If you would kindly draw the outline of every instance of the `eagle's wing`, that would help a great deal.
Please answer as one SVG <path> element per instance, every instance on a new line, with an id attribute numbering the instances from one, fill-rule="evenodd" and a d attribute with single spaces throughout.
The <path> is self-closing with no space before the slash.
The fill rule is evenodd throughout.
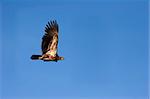
<path id="1" fill-rule="evenodd" d="M 45 33 L 42 39 L 42 45 L 41 46 L 42 50 L 42 54 L 48 53 L 47 52 L 52 50 L 53 51 L 57 51 L 58 37 L 58 25 L 56 21 L 57 20 L 53 21 L 48 22 L 48 23 L 45 28 Z"/>

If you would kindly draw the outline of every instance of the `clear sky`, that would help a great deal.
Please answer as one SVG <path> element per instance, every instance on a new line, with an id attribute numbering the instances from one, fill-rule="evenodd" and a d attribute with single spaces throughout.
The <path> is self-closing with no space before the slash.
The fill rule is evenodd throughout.
<path id="1" fill-rule="evenodd" d="M 59 0 L 53 1 L 43 0 L 26 0 L 19 1 L 15 0 L 2 0 L 0 7 L 0 60 L 1 69 L 0 76 L 1 89 L 0 94 L 2 99 L 148 99 L 148 1 L 136 0 L 95 0 L 82 1 L 78 0 L 74 0 L 70 1 L 66 0 L 61 1 Z M 53 19 L 56 19 L 59 25 L 60 32 L 59 35 L 59 45 L 58 54 L 65 57 L 65 61 L 53 62 L 33 61 L 29 58 L 33 54 L 41 54 L 41 39 L 44 33 L 44 28 L 48 21 Z"/>

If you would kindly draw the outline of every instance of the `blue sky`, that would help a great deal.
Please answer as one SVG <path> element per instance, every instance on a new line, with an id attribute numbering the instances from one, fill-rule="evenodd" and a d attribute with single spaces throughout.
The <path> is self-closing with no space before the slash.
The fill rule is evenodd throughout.
<path id="1" fill-rule="evenodd" d="M 148 2 L 140 0 L 122 1 L 113 0 L 101 1 L 93 0 L 95 1 L 65 1 L 49 1 L 43 0 L 34 1 L 26 0 L 28 1 L 6 0 L 1 2 L 0 18 L 1 20 L 0 29 L 2 29 L 0 35 L 1 39 L 0 41 L 1 67 L 1 92 L 1 99 L 148 99 Z M 29 59 L 32 54 L 41 54 L 41 39 L 44 33 L 44 28 L 48 21 L 54 19 L 56 19 L 59 25 L 60 30 L 59 37 L 59 55 L 65 57 L 65 61 L 53 62 L 33 61 Z"/>

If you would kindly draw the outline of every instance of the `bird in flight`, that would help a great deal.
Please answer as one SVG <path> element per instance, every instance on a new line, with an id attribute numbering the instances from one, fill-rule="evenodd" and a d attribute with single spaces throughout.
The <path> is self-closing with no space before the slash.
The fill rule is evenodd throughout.
<path id="1" fill-rule="evenodd" d="M 53 61 L 57 62 L 59 60 L 64 60 L 64 57 L 62 57 L 58 56 L 58 48 L 57 50 L 58 44 L 58 36 L 59 28 L 57 23 L 56 20 L 54 20 L 47 23 L 49 24 L 46 24 L 45 31 L 45 33 L 42 39 L 41 50 L 42 48 L 42 55 L 32 55 L 31 58 L 33 60 L 38 60 L 49 61 Z"/>

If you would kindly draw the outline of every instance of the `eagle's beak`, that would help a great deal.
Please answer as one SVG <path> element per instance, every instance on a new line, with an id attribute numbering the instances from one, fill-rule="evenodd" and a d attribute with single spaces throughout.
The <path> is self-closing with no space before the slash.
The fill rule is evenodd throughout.
<path id="1" fill-rule="evenodd" d="M 64 57 L 60 57 L 60 60 L 64 60 Z"/>

